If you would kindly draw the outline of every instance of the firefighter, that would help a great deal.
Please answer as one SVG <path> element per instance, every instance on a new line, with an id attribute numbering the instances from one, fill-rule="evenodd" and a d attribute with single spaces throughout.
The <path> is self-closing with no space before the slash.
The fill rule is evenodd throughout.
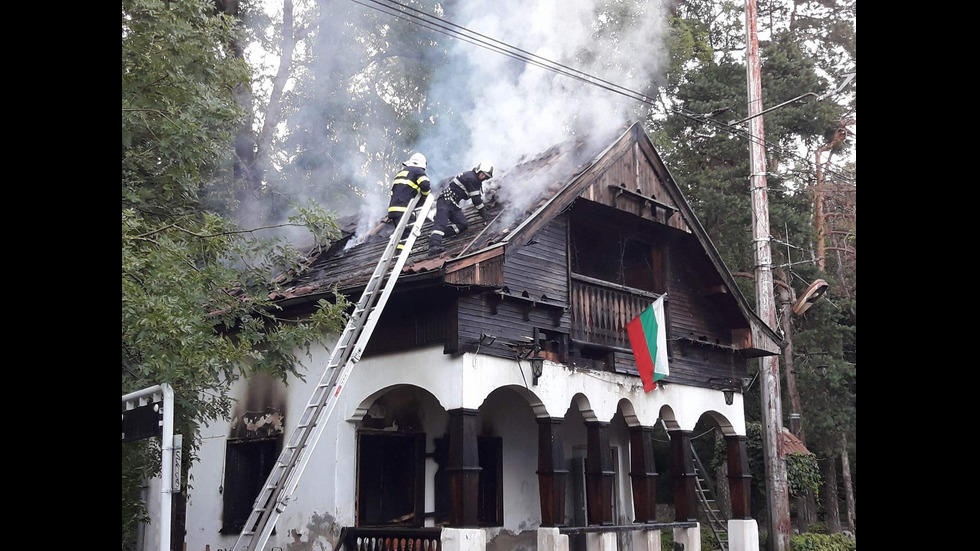
<path id="1" fill-rule="evenodd" d="M 423 200 L 430 192 L 430 178 L 426 175 L 427 159 L 423 154 L 416 152 L 406 161 L 402 163 L 404 168 L 395 175 L 390 192 L 390 200 L 386 217 L 381 220 L 382 223 L 396 226 L 407 209 L 408 204 L 414 196 L 421 194 Z M 404 240 L 410 230 L 407 225 L 401 239 Z M 398 243 L 397 249 L 403 249 L 403 243 Z M 414 223 L 411 218 L 408 223 Z"/>
<path id="2" fill-rule="evenodd" d="M 443 239 L 447 236 L 452 237 L 463 232 L 469 227 L 462 207 L 463 201 L 470 200 L 486 224 L 490 221 L 482 199 L 482 183 L 493 177 L 493 165 L 488 161 L 482 161 L 474 168 L 444 181 L 443 191 L 438 198 L 436 205 L 437 209 L 429 242 L 428 256 L 433 257 L 445 251 L 442 245 Z"/>

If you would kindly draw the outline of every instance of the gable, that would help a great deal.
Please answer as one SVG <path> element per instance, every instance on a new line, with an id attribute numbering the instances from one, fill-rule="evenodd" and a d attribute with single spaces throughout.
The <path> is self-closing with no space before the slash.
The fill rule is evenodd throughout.
<path id="1" fill-rule="evenodd" d="M 732 276 L 641 126 L 636 122 L 597 154 L 588 154 L 581 140 L 555 146 L 537 157 L 512 168 L 500 171 L 496 186 L 511 186 L 522 195 L 520 207 L 489 198 L 484 203 L 493 220 L 485 225 L 471 206 L 464 209 L 471 226 L 470 230 L 443 243 L 448 252 L 437 258 L 427 258 L 426 239 L 419 239 L 403 269 L 401 278 L 413 280 L 424 278 L 431 285 L 445 284 L 462 287 L 504 288 L 507 263 L 518 259 L 514 255 L 538 236 L 553 221 L 571 208 L 576 201 L 587 201 L 613 209 L 624 216 L 656 224 L 691 237 L 696 246 L 688 248 L 699 258 L 697 264 L 705 283 L 703 291 L 734 328 L 744 328 L 737 339 L 741 348 L 751 349 L 760 354 L 777 354 L 781 338 L 759 318 L 738 289 Z M 286 286 L 277 296 L 286 299 L 323 293 L 335 287 L 342 291 L 355 293 L 363 286 L 384 246 L 384 239 L 370 239 L 352 246 L 346 246 L 353 236 L 351 231 L 342 243 L 314 259 L 306 273 L 294 278 L 293 286 Z M 431 222 L 427 221 L 420 232 L 425 237 L 431 230 Z M 548 185 L 530 186 L 531 181 Z"/>

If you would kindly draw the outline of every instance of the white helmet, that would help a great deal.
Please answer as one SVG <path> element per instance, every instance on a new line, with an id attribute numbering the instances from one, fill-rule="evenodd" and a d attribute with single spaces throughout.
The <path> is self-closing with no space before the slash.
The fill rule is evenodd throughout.
<path id="1" fill-rule="evenodd" d="M 425 169 L 427 165 L 427 161 L 424 155 L 420 153 L 414 153 L 408 160 L 403 163 L 406 166 L 419 167 Z"/>
<path id="2" fill-rule="evenodd" d="M 493 174 L 493 164 L 489 161 L 482 161 L 475 167 L 474 167 L 473 171 L 478 174 L 482 172 L 486 174 L 488 178 L 492 178 Z"/>

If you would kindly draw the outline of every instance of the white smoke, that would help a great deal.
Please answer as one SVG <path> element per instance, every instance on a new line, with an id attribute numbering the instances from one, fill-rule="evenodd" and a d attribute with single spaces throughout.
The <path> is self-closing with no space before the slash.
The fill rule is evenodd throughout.
<path id="1" fill-rule="evenodd" d="M 638 100 L 459 39 L 450 45 L 450 64 L 440 69 L 441 75 L 430 95 L 430 101 L 449 101 L 464 107 L 451 119 L 440 118 L 424 136 L 418 148 L 430 156 L 430 162 L 449 176 L 471 168 L 483 159 L 495 163 L 497 178 L 517 164 L 569 139 L 608 139 L 613 132 L 642 116 L 646 107 Z M 519 56 L 588 76 L 607 87 L 611 84 L 642 94 L 653 83 L 662 81 L 664 15 L 653 11 L 652 3 L 614 0 L 602 1 L 584 0 L 528 2 L 521 0 L 472 0 L 460 3 L 458 12 L 447 11 L 445 18 L 472 31 L 519 49 Z M 520 191 L 501 185 L 498 194 L 504 200 L 513 203 L 537 194 L 534 186 L 550 185 L 550 180 L 518 182 Z M 612 25 L 609 14 L 633 8 L 633 21 L 621 26 Z"/>
<path id="2" fill-rule="evenodd" d="M 431 32 L 437 48 L 449 48 L 445 63 L 434 68 L 426 101 L 418 115 L 424 123 L 416 148 L 402 151 L 392 145 L 399 141 L 391 132 L 400 122 L 393 119 L 387 129 L 375 124 L 370 135 L 359 134 L 359 151 L 308 174 L 301 187 L 281 182 L 298 201 L 313 195 L 308 189 L 351 184 L 360 191 L 360 205 L 323 205 L 340 214 L 359 213 L 358 236 L 374 227 L 386 212 L 390 179 L 414 150 L 428 157 L 428 171 L 436 193 L 439 181 L 470 169 L 485 159 L 494 163 L 498 198 L 516 203 L 538 191 L 530 187 L 554 183 L 547 180 L 518 182 L 521 192 L 508 187 L 507 170 L 553 146 L 571 139 L 608 138 L 613 132 L 644 116 L 648 108 L 641 101 L 462 40 Z M 653 83 L 662 82 L 664 14 L 657 12 L 659 4 L 632 0 L 580 0 L 527 2 L 523 0 L 465 0 L 427 10 L 449 22 L 522 51 L 516 55 L 544 60 L 642 94 Z M 352 2 L 318 20 L 321 42 L 305 72 L 293 78 L 324 78 L 330 68 L 351 63 L 351 59 L 331 54 L 330 37 L 340 37 L 339 26 L 385 25 L 396 20 L 394 15 L 380 13 Z M 293 113 L 290 132 L 310 132 L 323 122 L 323 105 Z M 384 27 L 363 27 L 368 32 L 376 35 L 388 32 Z M 347 140 L 344 129 L 330 129 L 339 141 Z M 292 159 L 282 157 L 276 162 L 287 165 Z M 393 162 L 397 163 L 381 172 L 378 167 Z M 356 74 L 348 86 L 359 86 Z M 619 25 L 615 17 L 631 18 Z M 344 108 L 341 101 L 329 109 Z"/>

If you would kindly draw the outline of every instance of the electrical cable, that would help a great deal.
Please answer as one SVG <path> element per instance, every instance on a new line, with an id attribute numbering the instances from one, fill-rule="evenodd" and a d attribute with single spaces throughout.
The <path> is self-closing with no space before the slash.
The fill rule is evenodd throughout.
<path id="1" fill-rule="evenodd" d="M 447 36 L 458 39 L 506 56 L 598 87 L 650 105 L 656 105 L 655 100 L 646 95 L 526 51 L 451 22 L 431 15 L 425 12 L 392 0 L 365 0 L 380 7 L 375 7 L 359 0 L 350 0 L 357 4 L 404 20 L 408 22 Z M 745 138 L 755 143 L 777 151 L 785 157 L 793 158 L 808 165 L 815 165 L 813 161 L 788 150 L 779 145 L 768 145 L 763 138 L 756 138 L 746 130 L 727 123 L 711 120 L 700 114 L 694 114 L 684 109 L 668 108 L 673 113 L 698 122 L 719 127 L 734 135 Z M 824 167 L 825 174 L 847 182 L 853 185 L 852 178 L 836 167 Z M 839 94 L 839 90 L 819 97 L 820 100 Z M 807 94 L 797 99 L 816 94 Z"/>

